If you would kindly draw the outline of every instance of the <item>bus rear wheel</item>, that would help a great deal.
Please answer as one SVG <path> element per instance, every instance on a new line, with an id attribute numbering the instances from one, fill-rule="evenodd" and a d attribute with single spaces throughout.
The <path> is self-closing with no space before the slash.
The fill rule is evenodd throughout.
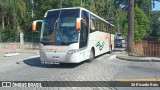
<path id="1" fill-rule="evenodd" d="M 91 49 L 89 58 L 88 62 L 92 62 L 93 61 L 95 56 L 94 57 L 94 53 L 93 49 Z"/>

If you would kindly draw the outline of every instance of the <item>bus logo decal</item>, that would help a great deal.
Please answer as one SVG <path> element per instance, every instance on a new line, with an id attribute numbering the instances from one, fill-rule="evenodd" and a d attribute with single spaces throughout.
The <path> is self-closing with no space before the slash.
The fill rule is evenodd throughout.
<path id="1" fill-rule="evenodd" d="M 104 40 L 101 45 L 99 40 L 96 44 L 96 47 L 100 46 L 99 47 L 100 52 L 102 50 L 105 43 L 104 44 Z"/>
<path id="2" fill-rule="evenodd" d="M 106 41 L 107 39 L 110 47 L 111 44 L 110 39 L 110 34 L 106 34 L 105 37 Z"/>

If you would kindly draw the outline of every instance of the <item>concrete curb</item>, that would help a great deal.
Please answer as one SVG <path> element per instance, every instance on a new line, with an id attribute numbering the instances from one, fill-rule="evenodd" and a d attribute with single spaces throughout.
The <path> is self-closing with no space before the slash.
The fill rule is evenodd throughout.
<path id="1" fill-rule="evenodd" d="M 9 54 L 5 54 L 4 57 L 8 57 L 15 56 L 19 55 L 19 53 L 7 53 Z"/>
<path id="2" fill-rule="evenodd" d="M 139 57 L 135 56 L 122 55 L 118 55 L 115 57 L 121 60 L 131 61 L 140 62 L 146 62 L 151 61 L 160 62 L 160 58 L 156 57 L 144 57 L 144 56 L 142 57 L 138 56 Z"/>
<path id="3" fill-rule="evenodd" d="M 15 56 L 15 54 L 14 53 L 19 53 L 18 55 L 21 55 L 21 54 L 39 54 L 39 50 L 17 50 L 17 51 L 12 51 L 7 49 L 6 50 L 3 50 L 0 52 L 0 57 L 6 57 L 6 56 Z M 13 54 L 13 55 L 10 55 Z M 17 55 L 17 54 L 16 55 Z"/>

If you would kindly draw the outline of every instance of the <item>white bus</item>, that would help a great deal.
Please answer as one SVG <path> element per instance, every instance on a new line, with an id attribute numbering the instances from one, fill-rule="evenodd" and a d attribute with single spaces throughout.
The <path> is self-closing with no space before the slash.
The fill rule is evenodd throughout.
<path id="1" fill-rule="evenodd" d="M 36 23 L 38 22 L 42 22 L 42 27 L 40 33 L 41 33 L 40 38 L 40 58 L 41 62 L 52 63 L 78 63 L 87 60 L 90 62 L 97 56 L 103 54 L 107 52 L 111 52 L 114 48 L 114 25 L 113 25 L 105 20 L 86 9 L 84 8 L 79 7 L 75 7 L 73 8 L 65 8 L 49 10 L 45 13 L 44 18 L 44 20 L 39 20 L 33 21 L 32 28 L 33 31 L 36 31 Z"/>

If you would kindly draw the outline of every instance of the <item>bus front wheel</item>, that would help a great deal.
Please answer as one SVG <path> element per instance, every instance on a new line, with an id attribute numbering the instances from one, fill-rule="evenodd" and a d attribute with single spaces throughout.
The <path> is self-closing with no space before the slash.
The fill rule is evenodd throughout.
<path id="1" fill-rule="evenodd" d="M 89 58 L 88 62 L 92 62 L 93 61 L 95 56 L 94 55 L 94 51 L 95 50 L 91 49 Z"/>

